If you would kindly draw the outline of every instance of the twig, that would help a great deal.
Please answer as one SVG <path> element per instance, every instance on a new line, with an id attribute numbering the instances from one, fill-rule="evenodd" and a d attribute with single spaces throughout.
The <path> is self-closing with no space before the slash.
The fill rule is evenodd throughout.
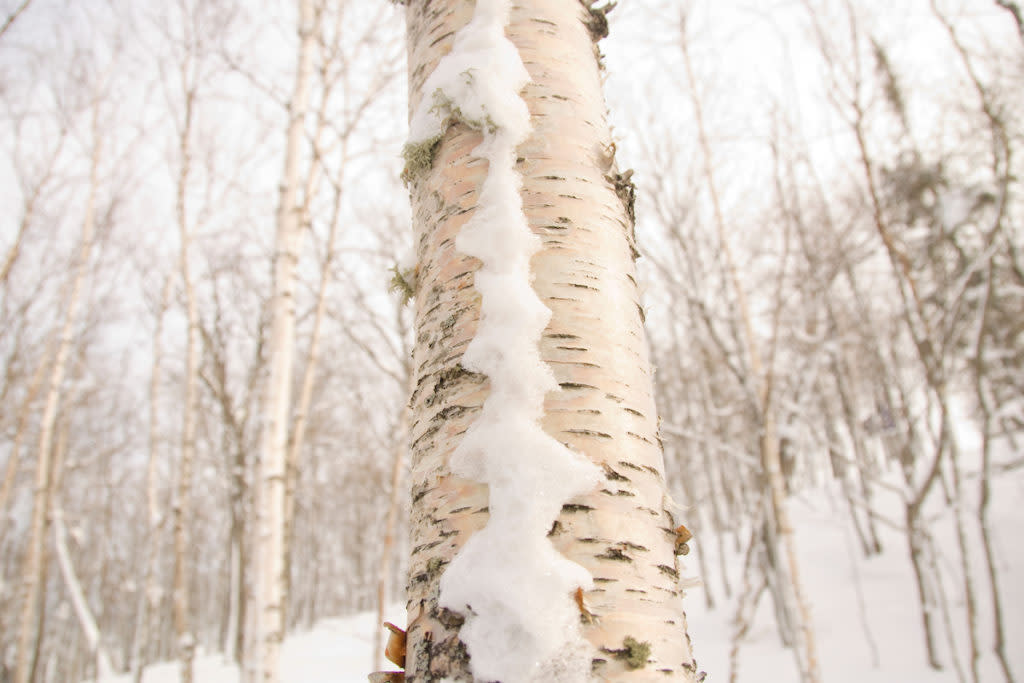
<path id="1" fill-rule="evenodd" d="M 2 37 L 10 27 L 28 7 L 31 3 L 32 0 L 24 0 L 20 6 L 11 14 L 9 15 L 0 28 L 0 37 Z"/>

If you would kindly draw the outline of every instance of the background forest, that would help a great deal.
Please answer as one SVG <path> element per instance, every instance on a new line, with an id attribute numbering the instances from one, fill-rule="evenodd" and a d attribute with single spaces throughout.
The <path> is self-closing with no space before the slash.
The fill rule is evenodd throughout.
<path id="1" fill-rule="evenodd" d="M 412 242 L 400 154 L 406 133 L 403 9 L 385 0 L 315 0 L 313 20 L 301 24 L 294 4 L 231 0 L 6 0 L 0 3 L 0 484 L 0 682 L 24 664 L 34 682 L 77 681 L 177 657 L 182 636 L 234 660 L 244 653 L 252 566 L 253 489 L 266 392 L 275 229 L 287 213 L 300 223 L 291 417 L 287 443 L 287 621 L 291 630 L 402 600 L 406 557 L 405 488 L 412 311 L 397 290 Z M 801 549 L 802 572 L 837 575 L 832 591 L 864 600 L 846 568 L 894 567 L 915 630 L 899 635 L 920 670 L 941 668 L 961 681 L 1019 681 L 1024 569 L 1008 519 L 993 512 L 1019 505 L 1024 485 L 1024 245 L 1021 148 L 1024 144 L 1024 29 L 1020 4 L 998 0 L 796 0 L 775 2 L 634 0 L 610 12 L 605 84 L 621 160 L 634 169 L 636 226 L 667 468 L 675 500 L 695 537 L 685 563 L 698 612 L 727 614 L 731 670 L 742 680 L 784 680 L 737 663 L 759 610 L 772 623 L 776 647 L 791 646 L 806 615 L 780 585 L 758 441 L 769 429 L 778 435 L 788 500 L 802 542 L 802 520 L 828 516 L 850 543 Z M 886 626 L 862 612 L 848 615 L 867 635 Z M 690 630 L 701 658 L 702 621 L 691 614 Z"/>

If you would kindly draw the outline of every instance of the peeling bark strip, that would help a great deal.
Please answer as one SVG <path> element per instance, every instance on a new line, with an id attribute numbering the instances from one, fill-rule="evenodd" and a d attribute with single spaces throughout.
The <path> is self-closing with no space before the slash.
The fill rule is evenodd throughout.
<path id="1" fill-rule="evenodd" d="M 407 5 L 411 111 L 435 111 L 434 128 L 414 118 L 411 144 L 438 137 L 427 164 L 409 176 L 419 257 L 412 437 L 412 502 L 407 681 L 473 681 L 474 640 L 492 613 L 517 609 L 528 626 L 540 611 L 567 604 L 574 623 L 556 633 L 555 640 L 580 627 L 590 653 L 560 671 L 475 672 L 478 680 L 523 681 L 647 680 L 693 681 L 695 669 L 686 636 L 674 543 L 676 523 L 664 509 L 665 489 L 651 376 L 635 280 L 630 216 L 613 179 L 625 177 L 615 166 L 589 24 L 594 16 L 582 0 L 517 0 L 504 26 L 509 0 L 411 0 Z M 457 36 L 469 23 L 491 21 L 488 42 L 472 44 L 483 52 L 511 41 L 531 80 L 522 91 L 532 127 L 518 140 L 492 112 L 466 107 L 462 99 L 480 85 L 506 87 L 516 79 L 486 80 L 494 65 L 475 73 L 468 61 L 450 90 L 428 81 L 446 56 L 465 56 Z M 541 596 L 528 580 L 508 605 L 510 579 L 502 578 L 482 603 L 448 589 L 482 577 L 458 574 L 461 548 L 495 547 L 510 562 L 542 555 L 560 567 L 583 566 L 599 588 L 591 588 L 584 571 L 571 573 L 585 589 L 551 587 Z M 596 464 L 594 487 L 570 500 L 553 495 L 544 498 L 554 510 L 528 514 L 537 533 L 521 537 L 521 524 L 509 524 L 508 508 L 530 508 L 529 495 L 510 496 L 495 489 L 521 486 L 532 493 L 549 486 L 553 478 L 530 474 L 531 454 L 554 447 L 564 456 L 563 444 Z M 529 316 L 502 329 L 515 329 L 497 344 L 486 328 L 494 321 L 524 314 L 495 304 L 525 301 L 527 293 L 491 297 L 487 290 L 508 291 L 500 278 L 513 272 L 515 289 L 532 276 L 534 293 L 552 313 L 545 330 L 544 308 L 531 303 Z M 528 419 L 498 435 L 482 436 L 477 420 L 487 423 L 502 404 L 540 394 L 544 408 L 523 409 L 540 419 L 541 434 Z M 514 346 L 538 349 L 554 380 L 535 386 L 500 361 L 522 358 Z M 487 251 L 498 238 L 489 232 L 518 223 L 516 258 L 503 261 Z M 622 650 L 625 642 L 650 645 L 644 661 L 600 654 Z M 495 192 L 517 210 L 486 218 Z M 491 441 L 507 449 L 498 463 L 487 454 Z M 479 540 L 498 529 L 503 542 L 491 546 Z M 478 333 L 491 345 L 490 353 L 474 350 Z M 490 480 L 489 487 L 465 477 L 467 473 Z M 591 619 L 583 619 L 578 604 L 584 600 Z M 533 444 L 509 447 L 514 437 Z"/>

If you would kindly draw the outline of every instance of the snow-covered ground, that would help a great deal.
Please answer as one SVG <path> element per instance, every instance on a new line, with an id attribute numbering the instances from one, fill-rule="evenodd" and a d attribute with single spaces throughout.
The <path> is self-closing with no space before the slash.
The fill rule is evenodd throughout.
<path id="1" fill-rule="evenodd" d="M 795 522 L 802 575 L 811 604 L 824 683 L 953 683 L 958 681 L 945 628 L 940 625 L 937 648 L 945 669 L 940 673 L 927 668 L 916 587 L 909 565 L 905 535 L 882 524 L 877 528 L 885 550 L 881 556 L 866 559 L 860 550 L 840 496 L 818 490 L 812 495 L 791 499 L 790 509 Z M 996 550 L 1008 653 L 1012 670 L 1019 679 L 1024 670 L 1024 584 L 1024 554 L 1018 541 L 1024 520 L 1024 471 L 1005 474 L 995 482 L 990 516 Z M 690 592 L 687 611 L 691 636 L 700 668 L 709 672 L 708 681 L 728 681 L 732 627 L 731 622 L 742 557 L 733 555 L 733 598 L 726 609 L 707 610 L 698 589 Z M 754 624 L 740 648 L 738 682 L 755 683 L 799 681 L 792 652 L 781 648 L 772 617 L 772 608 L 767 593 L 761 600 Z M 966 654 L 966 609 L 963 589 L 950 578 L 958 575 L 959 562 L 951 519 L 947 512 L 931 527 L 942 548 L 946 595 L 965 673 L 970 680 Z M 974 579 L 979 601 L 978 635 L 982 654 L 979 670 L 981 683 L 1004 681 L 992 649 L 992 618 L 980 539 L 970 538 Z M 880 494 L 876 506 L 891 520 L 903 519 L 896 493 Z M 723 598 L 720 584 L 712 578 L 716 598 Z M 968 529 L 974 529 L 973 520 L 968 518 Z M 691 561 L 688 568 L 692 573 L 696 563 Z"/>
<path id="2" fill-rule="evenodd" d="M 366 683 L 368 674 L 372 669 L 372 646 L 376 615 L 372 613 L 362 613 L 352 616 L 321 621 L 312 631 L 295 633 L 286 639 L 282 653 L 283 683 Z M 236 683 L 239 679 L 237 668 L 220 655 L 207 655 L 196 658 L 195 683 Z M 144 672 L 143 683 L 179 683 L 178 665 L 172 662 L 151 666 Z M 389 612 L 387 619 L 397 624 L 404 624 L 404 606 L 395 605 Z M 102 683 L 131 683 L 131 676 L 124 675 Z"/>
<path id="3" fill-rule="evenodd" d="M 824 490 L 790 501 L 795 520 L 803 575 L 812 606 L 824 683 L 955 683 L 958 679 L 952 666 L 948 642 L 943 634 L 938 641 L 946 669 L 939 673 L 926 668 L 915 586 L 908 566 L 904 537 L 895 530 L 880 527 L 885 553 L 866 560 L 859 552 L 842 503 Z M 322 622 L 310 632 L 292 634 L 283 651 L 284 683 L 364 683 L 372 665 L 373 614 L 361 614 Z M 996 484 L 992 515 L 1007 631 L 1007 648 L 1016 677 L 1024 676 L 1024 558 L 1017 530 L 1024 524 L 1024 471 L 1003 475 Z M 733 555 L 733 600 L 713 611 L 706 610 L 700 588 L 691 589 L 687 601 L 689 626 L 700 668 L 708 672 L 708 682 L 728 682 L 733 608 L 743 558 Z M 765 595 L 740 652 L 738 681 L 745 683 L 785 683 L 798 680 L 792 655 L 781 647 L 772 621 L 771 606 Z M 980 595 L 982 614 L 978 624 L 983 653 L 980 679 L 983 683 L 1003 681 L 991 652 L 990 609 L 986 591 Z M 237 671 L 216 654 L 197 660 L 196 683 L 237 683 Z M 961 651 L 965 642 L 963 592 L 946 582 Z M 143 683 L 178 683 L 175 664 L 162 664 L 148 668 Z M 949 532 L 944 561 L 950 571 L 956 567 L 955 537 Z M 980 553 L 974 554 L 977 585 L 984 587 Z M 403 608 L 395 605 L 389 618 L 400 625 L 404 622 Z M 898 500 L 879 501 L 898 520 Z M 935 526 L 937 536 L 942 539 L 944 517 Z M 687 569 L 692 574 L 697 563 L 690 559 Z M 127 676 L 114 679 L 118 683 L 130 683 Z M 716 581 L 717 595 L 722 606 L 722 592 Z"/>

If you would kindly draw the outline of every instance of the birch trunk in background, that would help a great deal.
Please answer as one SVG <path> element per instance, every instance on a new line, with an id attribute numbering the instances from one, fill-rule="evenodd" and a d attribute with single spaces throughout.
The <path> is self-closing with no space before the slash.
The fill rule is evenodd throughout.
<path id="1" fill-rule="evenodd" d="M 59 565 L 74 609 L 90 649 L 95 653 L 97 672 L 96 679 L 101 683 L 114 674 L 109 655 L 103 645 L 100 631 L 87 601 L 71 560 L 68 548 L 66 527 L 64 523 L 62 507 L 55 502 L 52 512 L 53 518 L 55 547 Z"/>
<path id="2" fill-rule="evenodd" d="M 133 641 L 131 663 L 134 683 L 141 683 L 143 669 L 145 664 L 151 616 L 159 602 L 157 580 L 159 555 L 160 519 L 157 473 L 157 451 L 159 419 L 159 401 L 163 355 L 162 341 L 164 320 L 171 296 L 173 279 L 168 275 L 162 288 L 156 316 L 156 323 L 153 335 L 153 355 L 149 388 L 148 451 L 146 474 L 146 503 L 148 527 L 143 573 L 137 611 L 136 630 Z"/>
<path id="3" fill-rule="evenodd" d="M 7 510 L 9 498 L 17 478 L 20 461 L 20 451 L 29 427 L 29 420 L 35 400 L 42 383 L 52 347 L 52 342 L 43 353 L 38 362 L 18 411 L 14 436 L 11 448 L 5 469 L 4 479 L 0 487 L 0 546 L 2 546 L 6 533 L 9 516 Z"/>
<path id="4" fill-rule="evenodd" d="M 321 334 L 327 306 L 327 292 L 331 279 L 331 268 L 334 261 L 338 230 L 341 219 L 342 185 L 334 186 L 334 198 L 314 310 L 313 325 L 298 400 L 296 404 L 286 459 L 286 477 L 284 515 L 283 567 L 285 607 L 290 603 L 292 569 L 291 564 L 295 519 L 295 499 L 300 461 L 303 450 L 316 377 L 319 366 Z M 323 139 L 328 123 L 328 106 L 336 81 L 329 76 L 333 61 L 325 57 L 320 62 L 317 75 L 323 90 L 316 116 L 315 131 L 311 139 L 312 161 L 305 179 L 300 214 L 296 219 L 302 231 L 310 222 L 313 198 L 317 195 L 323 173 L 323 161 L 327 151 Z M 336 13 L 334 35 L 340 34 L 344 12 L 340 10 Z M 343 140 L 340 156 L 342 173 L 347 156 L 347 140 Z M 326 45 L 327 38 L 320 31 L 318 38 L 322 48 Z M 281 621 L 287 625 L 289 617 L 285 612 Z"/>
<path id="5" fill-rule="evenodd" d="M 376 616 L 378 625 L 384 623 L 386 609 L 391 598 L 389 592 L 392 576 L 392 568 L 391 564 L 399 512 L 403 496 L 400 490 L 405 462 L 405 455 L 408 444 L 410 413 L 408 406 L 403 405 L 393 437 L 394 443 L 391 454 L 391 474 L 388 507 L 384 535 L 380 551 L 380 564 L 377 582 L 377 595 Z M 382 659 L 384 654 L 383 629 L 377 628 L 374 633 L 373 650 L 373 668 L 377 671 L 382 665 Z"/>
<path id="6" fill-rule="evenodd" d="M 719 245 L 722 252 L 727 283 L 735 295 L 742 332 L 741 336 L 751 376 L 750 382 L 760 423 L 759 453 L 762 471 L 767 485 L 765 506 L 768 520 L 764 541 L 766 548 L 774 557 L 771 568 L 765 567 L 765 577 L 771 587 L 773 573 L 780 583 L 775 603 L 781 626 L 786 616 L 794 619 L 794 649 L 802 681 L 806 683 L 819 683 L 821 679 L 812 619 L 799 571 L 799 564 L 793 529 L 786 504 L 786 490 L 781 461 L 781 442 L 773 402 L 774 367 L 772 363 L 778 330 L 777 309 L 772 331 L 767 364 L 754 329 L 752 313 L 731 251 L 714 175 L 711 151 L 689 52 L 685 18 L 683 13 L 681 48 L 685 69 L 691 86 L 689 90 L 697 124 L 697 132 L 704 160 L 704 173 L 710 195 Z"/>
<path id="7" fill-rule="evenodd" d="M 21 253 L 21 249 L 26 233 L 36 217 L 36 212 L 43 201 L 44 192 L 53 176 L 57 162 L 61 155 L 68 132 L 66 127 L 62 127 L 51 153 L 48 157 L 41 177 L 31 187 L 23 203 L 22 214 L 14 240 L 8 249 L 0 269 L 0 288 L 7 284 L 10 274 Z"/>
<path id="8" fill-rule="evenodd" d="M 606 30 L 604 13 L 579 0 L 524 0 L 514 3 L 507 32 L 533 79 L 521 93 L 531 114 L 532 134 L 518 149 L 524 213 L 543 246 L 532 260 L 535 293 L 553 312 L 539 349 L 562 389 L 547 395 L 542 422 L 545 432 L 604 469 L 603 483 L 565 506 L 548 534 L 558 551 L 590 572 L 596 585 L 579 602 L 583 634 L 596 653 L 589 665 L 597 679 L 693 681 L 697 673 L 689 644 L 676 559 L 674 521 L 668 510 L 664 470 L 643 321 L 635 275 L 631 182 L 618 171 L 602 93 L 596 42 Z M 439 582 L 448 562 L 489 517 L 487 487 L 452 475 L 448 459 L 489 395 L 486 378 L 462 368 L 461 358 L 478 325 L 480 299 L 472 284 L 480 262 L 455 250 L 455 237 L 473 213 L 488 167 L 474 152 L 482 133 L 456 121 L 447 128 L 422 172 L 410 175 L 418 263 L 415 296 L 417 310 L 411 424 L 412 547 L 408 591 L 407 681 L 471 680 L 467 652 L 458 635 L 463 617 L 438 606 Z M 423 92 L 424 81 L 452 46 L 452 36 L 470 20 L 476 3 L 466 0 L 408 0 L 407 13 L 411 110 L 432 93 Z M 578 677 L 590 677 L 590 670 L 572 672 Z"/>
<path id="9" fill-rule="evenodd" d="M 182 66 L 182 79 L 185 111 L 179 140 L 180 167 L 177 182 L 176 209 L 180 243 L 179 268 L 186 308 L 186 355 L 180 460 L 173 510 L 174 563 L 173 574 L 173 609 L 176 643 L 181 663 L 181 683 L 191 683 L 193 679 L 193 662 L 195 651 L 195 637 L 191 629 L 189 590 L 189 527 L 191 486 L 196 447 L 197 395 L 199 375 L 199 321 L 189 255 L 192 239 L 187 210 L 188 185 L 191 168 L 191 139 L 196 99 L 196 90 L 191 63 L 188 59 Z"/>
<path id="10" fill-rule="evenodd" d="M 249 680 L 271 683 L 278 681 L 280 652 L 284 636 L 284 606 L 287 599 L 285 576 L 285 536 L 287 456 L 295 332 L 295 306 L 296 268 L 301 245 L 303 209 L 298 199 L 304 134 L 304 120 L 310 93 L 313 51 L 316 37 L 316 14 L 312 0 L 300 0 L 298 21 L 299 49 L 297 68 L 292 96 L 288 106 L 288 124 L 284 165 L 278 206 L 270 319 L 271 331 L 269 342 L 268 377 L 262 415 L 259 476 L 257 484 L 256 572 L 256 640 L 249 662 Z"/>
<path id="11" fill-rule="evenodd" d="M 83 218 L 80 244 L 67 294 L 67 302 L 57 350 L 48 381 L 45 406 L 41 417 L 36 472 L 28 542 L 23 564 L 22 581 L 22 609 L 20 614 L 14 679 L 14 683 L 29 683 L 33 667 L 32 657 L 36 615 L 45 569 L 43 545 L 52 490 L 52 441 L 64 377 L 72 345 L 82 291 L 88 269 L 94 239 L 96 218 L 96 198 L 99 181 L 99 167 L 102 149 L 98 113 L 94 107 L 92 125 L 93 145 L 90 163 L 90 185 Z"/>

